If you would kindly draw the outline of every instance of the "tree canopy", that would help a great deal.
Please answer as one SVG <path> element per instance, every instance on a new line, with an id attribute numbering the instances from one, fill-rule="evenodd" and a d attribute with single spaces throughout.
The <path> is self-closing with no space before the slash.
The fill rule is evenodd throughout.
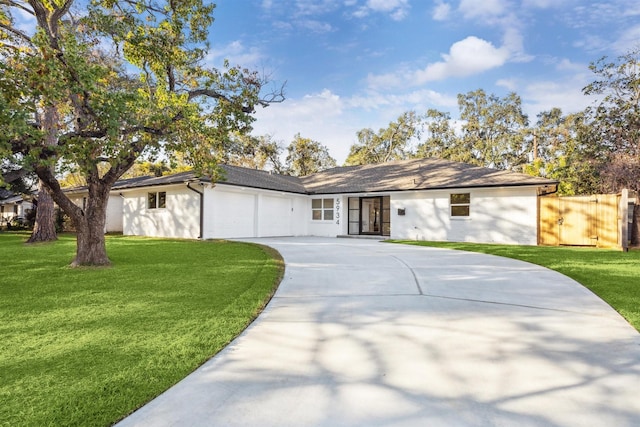
<path id="1" fill-rule="evenodd" d="M 596 95 L 600 97 L 599 102 L 587 110 L 587 114 L 592 118 L 593 128 L 599 150 L 607 157 L 602 172 L 603 182 L 609 191 L 616 191 L 624 187 L 640 192 L 640 47 L 612 61 L 604 57 L 590 65 L 590 69 L 596 76 L 595 80 L 583 89 L 586 95 Z"/>
<path id="2" fill-rule="evenodd" d="M 71 219 L 78 233 L 78 248 L 74 264 L 108 264 L 103 235 L 107 199 L 111 186 L 144 153 L 181 153 L 197 172 L 216 176 L 216 165 L 231 132 L 246 133 L 251 129 L 252 115 L 256 107 L 283 100 L 282 89 L 263 95 L 262 90 L 265 80 L 255 72 L 225 63 L 219 70 L 205 64 L 208 30 L 213 21 L 214 5 L 195 0 L 177 2 L 96 0 L 76 6 L 74 0 L 34 1 L 0 1 L 0 120 L 0 157 L 10 158 L 36 173 L 56 202 Z M 85 208 L 74 205 L 61 189 L 56 170 L 70 164 L 86 178 L 89 194 Z M 26 14 L 35 20 L 33 31 L 25 31 L 18 18 Z"/>
<path id="3" fill-rule="evenodd" d="M 288 153 L 286 159 L 287 169 L 287 173 L 294 176 L 304 176 L 337 166 L 335 159 L 331 157 L 326 146 L 309 138 L 304 138 L 298 133 L 287 148 Z"/>
<path id="4" fill-rule="evenodd" d="M 397 120 L 390 123 L 387 128 L 381 128 L 376 132 L 370 128 L 366 128 L 357 132 L 358 143 L 351 146 L 349 155 L 346 160 L 346 165 L 357 165 L 381 163 L 396 160 L 406 159 L 410 154 L 409 150 L 412 139 L 417 136 L 419 129 L 420 117 L 413 111 L 408 111 L 399 116 Z"/>

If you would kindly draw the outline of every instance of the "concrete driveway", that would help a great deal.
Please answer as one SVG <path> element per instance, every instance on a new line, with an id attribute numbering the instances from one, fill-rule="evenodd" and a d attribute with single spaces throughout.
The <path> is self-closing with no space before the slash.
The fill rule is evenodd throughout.
<path id="1" fill-rule="evenodd" d="M 640 426 L 640 335 L 605 303 L 575 281 L 552 271 L 522 262 L 487 255 L 382 243 L 369 240 L 312 238 L 275 238 L 254 240 L 278 249 L 286 261 L 286 273 L 280 288 L 262 315 L 233 343 L 191 375 L 119 424 L 122 426 L 633 426 Z"/>

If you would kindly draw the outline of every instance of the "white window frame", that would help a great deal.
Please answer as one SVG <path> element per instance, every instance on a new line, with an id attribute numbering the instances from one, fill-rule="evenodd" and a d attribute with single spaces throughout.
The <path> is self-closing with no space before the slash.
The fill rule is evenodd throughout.
<path id="1" fill-rule="evenodd" d="M 166 209 L 166 192 L 162 191 L 155 192 L 147 192 L 147 209 L 151 210 L 160 209 Z M 153 203 L 151 203 L 151 198 L 152 194 L 154 196 Z M 163 203 L 160 203 L 162 199 Z"/>
<path id="2" fill-rule="evenodd" d="M 470 211 L 471 203 L 471 193 L 467 192 L 463 193 L 452 193 L 449 195 L 450 209 L 450 218 L 457 218 L 461 219 L 470 217 L 471 209 Z M 467 211 L 466 215 L 457 213 L 454 214 L 454 208 L 458 208 L 460 207 L 466 207 Z M 455 203 L 453 199 L 457 196 L 466 196 L 467 201 L 462 201 L 456 200 Z"/>
<path id="3" fill-rule="evenodd" d="M 335 202 L 333 198 L 316 198 L 311 200 L 312 212 L 312 221 L 333 221 L 335 216 Z M 315 201 L 319 201 L 320 205 L 319 207 L 314 205 Z"/>

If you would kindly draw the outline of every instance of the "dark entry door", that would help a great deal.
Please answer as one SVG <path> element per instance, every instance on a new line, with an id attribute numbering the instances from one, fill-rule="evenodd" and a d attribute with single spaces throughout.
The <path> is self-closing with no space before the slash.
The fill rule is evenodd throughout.
<path id="1" fill-rule="evenodd" d="M 369 235 L 381 235 L 382 227 L 382 197 L 368 197 L 360 199 L 360 234 Z"/>
<path id="2" fill-rule="evenodd" d="M 372 197 L 349 198 L 349 234 L 364 235 L 377 235 L 390 236 L 390 196 L 377 196 Z"/>

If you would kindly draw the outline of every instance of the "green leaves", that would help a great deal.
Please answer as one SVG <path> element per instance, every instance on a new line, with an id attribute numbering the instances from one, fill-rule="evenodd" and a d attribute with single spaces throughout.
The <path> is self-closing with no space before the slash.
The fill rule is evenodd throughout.
<path id="1" fill-rule="evenodd" d="M 288 153 L 286 160 L 287 164 L 287 173 L 294 176 L 306 176 L 336 166 L 336 161 L 329 154 L 327 147 L 318 142 L 308 138 L 303 138 L 298 132 L 287 149 Z"/>
<path id="2" fill-rule="evenodd" d="M 604 57 L 590 65 L 591 71 L 596 75 L 596 79 L 582 90 L 585 94 L 599 97 L 596 105 L 587 109 L 587 114 L 592 122 L 594 134 L 591 141 L 607 156 L 601 167 L 603 186 L 606 191 L 617 191 L 624 187 L 640 191 L 640 48 L 636 48 L 610 62 Z"/>
<path id="3" fill-rule="evenodd" d="M 357 134 L 359 143 L 352 145 L 348 156 L 345 163 L 348 165 L 357 165 L 381 163 L 389 161 L 405 159 L 410 156 L 409 145 L 413 138 L 419 136 L 419 126 L 421 118 L 415 112 L 411 111 L 401 114 L 396 121 L 389 123 L 389 127 L 380 129 L 377 133 L 369 128 L 360 130 Z"/>
<path id="4" fill-rule="evenodd" d="M 462 127 L 462 138 L 471 155 L 470 162 L 480 166 L 515 170 L 527 161 L 526 155 L 531 149 L 526 138 L 528 123 L 527 117 L 522 111 L 521 100 L 519 96 L 513 93 L 501 98 L 492 94 L 488 96 L 482 89 L 476 91 L 458 95 L 458 101 L 460 112 L 460 118 L 465 121 Z"/>
<path id="5" fill-rule="evenodd" d="M 250 130 L 255 106 L 283 100 L 282 91 L 265 100 L 259 99 L 264 81 L 251 71 L 226 65 L 222 70 L 208 69 L 202 64 L 207 48 L 206 41 L 215 6 L 198 0 L 165 1 L 145 0 L 126 1 L 92 0 L 80 17 L 68 12 L 75 3 L 71 0 L 35 0 L 28 3 L 5 2 L 0 9 L 0 72 L 0 127 L 0 153 L 3 158 L 14 155 L 21 159 L 24 166 L 37 171 L 38 175 L 53 192 L 54 199 L 73 219 L 79 231 L 92 218 L 104 217 L 104 212 L 92 212 L 91 209 L 105 209 L 105 204 L 92 199 L 107 194 L 112 184 L 144 153 L 166 151 L 169 157 L 178 152 L 199 172 L 215 175 L 231 132 L 246 133 Z M 53 165 L 68 166 L 84 175 L 86 182 L 92 183 L 86 210 L 82 212 L 62 192 L 58 181 L 48 168 Z M 12 16 L 18 13 L 32 14 L 37 24 L 32 33 L 27 34 L 15 25 Z M 55 123 L 45 123 L 46 110 L 56 117 Z"/>

